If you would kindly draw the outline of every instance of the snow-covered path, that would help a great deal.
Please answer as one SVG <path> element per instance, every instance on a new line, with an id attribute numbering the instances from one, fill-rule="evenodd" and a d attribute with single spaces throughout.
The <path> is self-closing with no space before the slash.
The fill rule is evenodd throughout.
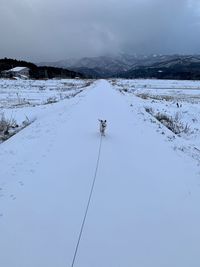
<path id="1" fill-rule="evenodd" d="M 73 255 L 85 210 L 95 170 L 99 143 L 98 118 L 104 118 L 108 120 L 108 127 L 107 134 L 103 141 L 99 168 L 93 196 L 77 256 L 75 266 L 80 267 L 170 267 L 200 267 L 199 253 L 200 241 L 200 211 L 198 206 L 200 202 L 200 196 L 199 177 L 191 162 L 183 157 L 179 157 L 170 147 L 160 134 L 156 132 L 140 118 L 136 108 L 132 112 L 122 95 L 113 89 L 107 81 L 97 81 L 95 88 L 89 89 L 80 97 L 81 101 L 71 100 L 71 107 L 66 109 L 69 101 L 67 100 L 52 107 L 48 114 L 43 114 L 37 121 L 20 133 L 0 146 L 0 266 L 5 267 L 58 267 L 71 266 Z"/>

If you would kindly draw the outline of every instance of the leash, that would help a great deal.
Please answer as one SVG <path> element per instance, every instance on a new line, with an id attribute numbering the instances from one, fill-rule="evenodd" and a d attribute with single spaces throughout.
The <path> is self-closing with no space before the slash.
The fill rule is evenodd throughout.
<path id="1" fill-rule="evenodd" d="M 86 208 L 83 219 L 81 226 L 80 232 L 78 238 L 74 254 L 72 262 L 71 267 L 74 267 L 75 259 L 76 261 L 77 254 L 79 247 L 80 243 L 84 228 L 88 212 L 92 197 L 96 180 L 97 176 L 98 169 L 99 165 L 100 158 L 102 145 L 102 133 L 101 136 L 100 141 L 98 154 L 96 166 L 94 176 L 92 183 L 90 192 L 88 200 L 86 207 Z"/>

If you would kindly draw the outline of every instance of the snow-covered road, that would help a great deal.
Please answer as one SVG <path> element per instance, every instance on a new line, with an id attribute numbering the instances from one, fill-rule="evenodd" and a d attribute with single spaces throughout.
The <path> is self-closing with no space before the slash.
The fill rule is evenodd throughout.
<path id="1" fill-rule="evenodd" d="M 76 98 L 55 104 L 38 117 L 37 121 L 18 134 L 1 145 L 0 154 L 0 267 L 70 267 L 87 202 L 96 165 L 100 137 L 98 131 L 98 118 L 107 119 L 108 127 L 106 136 L 103 140 L 100 162 L 95 187 L 76 261 L 74 266 L 83 267 L 199 267 L 200 226 L 200 183 L 199 176 L 191 161 L 184 157 L 180 157 L 159 134 L 148 124 L 143 121 L 137 111 L 137 107 L 130 108 L 125 98 L 119 92 L 115 91 L 107 81 L 101 80 Z"/>

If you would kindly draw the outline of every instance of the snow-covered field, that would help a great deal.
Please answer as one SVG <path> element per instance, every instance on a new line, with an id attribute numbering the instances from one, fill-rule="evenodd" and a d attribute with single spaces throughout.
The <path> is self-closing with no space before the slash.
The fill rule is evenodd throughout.
<path id="1" fill-rule="evenodd" d="M 171 142 L 174 149 L 184 152 L 191 156 L 200 163 L 200 81 L 182 81 L 160 80 L 113 80 L 112 82 L 118 90 L 127 96 L 130 101 L 130 105 L 137 106 L 142 114 L 145 121 L 147 120 L 154 124 L 153 127 L 163 135 Z M 175 131 L 173 132 L 169 124 L 173 124 L 172 127 Z M 163 126 L 169 126 L 169 131 Z M 151 115 L 149 117 L 147 113 Z"/>
<path id="2" fill-rule="evenodd" d="M 63 100 L 65 98 L 69 97 L 75 93 L 76 93 L 86 85 L 90 81 L 84 80 L 43 80 L 45 81 L 39 80 L 16 80 L 18 81 L 12 80 L 6 80 L 0 79 L 0 108 L 9 108 L 34 107 L 40 105 L 48 104 L 50 102 Z"/>
<path id="3" fill-rule="evenodd" d="M 92 82 L 88 80 L 72 80 L 70 79 L 62 80 L 12 80 L 0 79 L 0 125 L 1 123 L 1 119 L 5 120 L 5 119 L 9 122 L 13 122 L 14 125 L 19 125 L 18 129 L 11 129 L 12 132 L 16 130 L 17 131 L 22 127 L 23 129 L 23 123 L 28 124 L 37 118 L 37 114 L 42 113 L 40 112 L 48 109 L 48 105 L 73 97 L 80 93 L 83 89 Z M 1 141 L 1 132 L 0 134 L 0 143 Z"/>
<path id="4" fill-rule="evenodd" d="M 48 98 L 59 94 L 64 81 L 45 81 L 46 89 L 41 92 L 41 97 L 33 97 L 28 92 L 28 85 L 23 96 L 21 92 L 28 83 L 23 81 L 18 87 L 14 82 L 10 82 L 21 97 L 29 100 L 37 98 L 39 105 L 12 106 L 8 100 L 2 110 L 16 118 L 35 116 L 35 121 L 18 133 L 0 145 L 0 267 L 58 267 L 71 266 L 94 180 L 93 192 L 73 267 L 190 267 L 199 267 L 200 226 L 200 182 L 198 149 L 199 123 L 198 103 L 191 101 L 191 96 L 195 96 L 195 102 L 198 98 L 198 82 L 155 81 L 151 80 L 139 81 L 116 80 L 114 81 L 98 80 L 86 87 L 74 89 L 73 84 L 65 95 L 73 93 L 73 97 L 66 97 L 62 100 L 48 105 L 44 104 Z M 100 137 L 98 119 L 107 119 L 106 137 Z M 174 133 L 165 126 L 167 122 L 173 126 L 180 133 Z M 72 84 L 78 82 L 81 87 L 86 85 L 84 81 L 67 81 Z M 167 121 L 157 121 L 161 113 Z M 32 90 L 40 93 L 40 89 L 37 87 Z M 11 86 L 8 87 L 3 96 Z"/>

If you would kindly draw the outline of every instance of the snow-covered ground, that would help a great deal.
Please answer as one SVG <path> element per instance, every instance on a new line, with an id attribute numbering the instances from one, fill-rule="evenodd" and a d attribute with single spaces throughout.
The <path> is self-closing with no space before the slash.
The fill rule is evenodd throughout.
<path id="1" fill-rule="evenodd" d="M 144 120 L 147 120 L 154 124 L 152 127 L 163 135 L 172 143 L 172 147 L 176 150 L 179 150 L 187 154 L 197 160 L 198 164 L 200 163 L 200 81 L 181 81 L 159 80 L 114 80 L 112 82 L 117 89 L 128 97 L 130 105 L 137 106 L 143 116 Z M 170 119 L 180 126 L 180 134 L 175 134 L 171 131 L 169 131 L 154 117 L 160 117 L 161 119 L 164 114 Z M 149 117 L 147 113 L 151 113 Z"/>
<path id="2" fill-rule="evenodd" d="M 22 127 L 24 122 L 26 124 L 36 119 L 38 114 L 40 114 L 47 109 L 48 111 L 48 105 L 73 97 L 81 92 L 86 87 L 91 84 L 91 80 L 73 80 L 69 79 L 57 80 L 12 80 L 0 79 L 0 123 L 2 117 L 9 121 L 14 121 L 18 125 Z M 0 143 L 1 141 L 1 132 L 0 134 Z"/>
<path id="3" fill-rule="evenodd" d="M 110 83 L 104 80 L 95 82 L 76 96 L 47 106 L 45 110 L 38 112 L 36 121 L 19 133 L 0 145 L 0 249 L 1 253 L 0 262 L 3 267 L 55 267 L 71 266 L 95 171 L 100 141 L 98 118 L 107 119 L 108 123 L 106 135 L 103 139 L 97 178 L 76 260 L 74 266 L 81 267 L 117 267 L 162 267 L 199 267 L 200 226 L 200 211 L 198 206 L 200 201 L 200 182 L 199 169 L 194 159 L 171 148 L 174 137 L 181 142 L 189 141 L 184 136 L 177 137 L 163 126 L 159 126 L 152 115 L 145 111 L 145 107 L 155 103 L 134 95 L 133 85 L 134 81 L 124 81 L 120 80 Z M 175 109 L 175 103 L 162 101 L 156 105 L 161 108 L 168 104 Z M 127 90 L 121 90 L 126 82 Z"/>
<path id="4" fill-rule="evenodd" d="M 88 81 L 86 80 L 29 80 L 23 81 L 25 80 L 8 80 L 0 79 L 0 108 L 18 108 L 26 106 L 32 106 L 34 107 L 39 105 L 48 104 L 48 101 L 53 100 L 58 101 L 68 97 L 75 91 L 75 92 L 79 89 L 83 88 Z"/>

